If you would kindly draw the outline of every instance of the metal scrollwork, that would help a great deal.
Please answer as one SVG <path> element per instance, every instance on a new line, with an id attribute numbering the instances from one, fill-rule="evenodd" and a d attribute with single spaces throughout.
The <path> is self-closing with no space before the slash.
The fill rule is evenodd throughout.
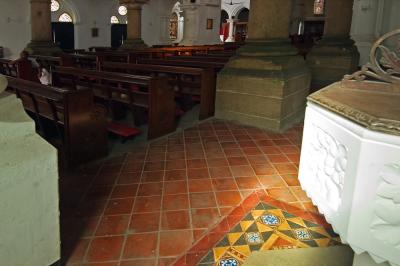
<path id="1" fill-rule="evenodd" d="M 351 80 L 362 81 L 368 78 L 367 77 L 385 82 L 395 84 L 400 84 L 400 28 L 384 35 L 375 42 L 371 50 L 370 55 L 370 62 L 364 65 L 361 70 L 354 73 L 350 75 L 346 75 L 343 80 Z M 397 46 L 394 51 L 383 45 L 384 42 L 398 34 Z"/>

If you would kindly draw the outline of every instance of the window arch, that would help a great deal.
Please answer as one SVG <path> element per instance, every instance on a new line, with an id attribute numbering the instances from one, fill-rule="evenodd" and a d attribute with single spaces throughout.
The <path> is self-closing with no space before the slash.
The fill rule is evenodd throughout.
<path id="1" fill-rule="evenodd" d="M 51 12 L 57 12 L 60 8 L 60 3 L 56 0 L 51 0 Z"/>
<path id="2" fill-rule="evenodd" d="M 65 13 L 61 14 L 58 20 L 60 22 L 73 22 L 73 20 L 71 16 L 71 15 L 68 14 L 68 13 Z"/>
<path id="3" fill-rule="evenodd" d="M 325 1 L 323 0 L 314 0 L 314 15 L 324 15 L 325 7 Z"/>
<path id="4" fill-rule="evenodd" d="M 229 15 L 228 14 L 225 10 L 221 10 L 221 23 L 220 23 L 221 25 L 227 22 L 226 20 L 229 19 Z"/>
<path id="5" fill-rule="evenodd" d="M 243 8 L 239 13 L 237 16 L 238 20 L 241 22 L 248 22 L 249 20 L 249 9 L 245 8 Z"/>
<path id="6" fill-rule="evenodd" d="M 112 23 L 110 24 L 119 24 L 120 22 L 119 18 L 118 17 L 114 15 L 115 16 L 111 16 L 110 22 Z"/>

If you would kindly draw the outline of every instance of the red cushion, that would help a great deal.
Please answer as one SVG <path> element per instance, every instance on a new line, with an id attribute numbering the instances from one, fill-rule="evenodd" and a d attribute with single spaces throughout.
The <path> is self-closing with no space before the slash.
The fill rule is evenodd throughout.
<path id="1" fill-rule="evenodd" d="M 137 128 L 130 127 L 119 123 L 112 122 L 107 126 L 108 131 L 120 136 L 125 137 L 130 137 L 135 136 L 140 134 L 140 130 Z"/>
<path id="2" fill-rule="evenodd" d="M 131 86 L 131 90 L 134 91 L 139 91 L 139 89 L 140 89 L 138 85 L 132 84 Z"/>

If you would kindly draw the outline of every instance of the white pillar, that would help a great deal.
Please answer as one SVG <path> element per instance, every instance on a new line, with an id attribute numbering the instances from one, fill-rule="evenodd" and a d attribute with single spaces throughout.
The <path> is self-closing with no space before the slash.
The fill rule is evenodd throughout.
<path id="1" fill-rule="evenodd" d="M 238 21 L 235 19 L 227 19 L 227 21 L 229 24 L 229 35 L 226 41 L 224 42 L 235 42 L 235 23 Z"/>

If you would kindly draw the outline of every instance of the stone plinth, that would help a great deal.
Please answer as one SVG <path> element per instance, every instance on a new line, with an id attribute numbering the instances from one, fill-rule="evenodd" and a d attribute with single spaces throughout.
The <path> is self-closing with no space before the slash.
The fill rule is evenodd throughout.
<path id="1" fill-rule="evenodd" d="M 326 1 L 326 13 L 324 33 L 323 39 L 315 46 L 307 56 L 307 60 L 312 72 L 312 78 L 311 89 L 316 90 L 320 89 L 342 79 L 344 75 L 352 73 L 356 71 L 358 66 L 360 56 L 353 40 L 349 37 L 352 19 L 353 9 L 353 0 L 337 0 L 333 1 Z"/>
<path id="2" fill-rule="evenodd" d="M 244 124 L 255 126 L 275 131 L 282 131 L 298 122 L 303 118 L 306 101 L 308 95 L 310 82 L 310 72 L 303 58 L 299 56 L 297 50 L 292 47 L 288 39 L 290 22 L 287 14 L 291 14 L 292 0 L 252 0 L 251 5 L 248 38 L 246 45 L 237 50 L 237 56 L 233 57 L 218 76 L 216 102 L 216 118 L 234 120 Z"/>
<path id="3" fill-rule="evenodd" d="M 317 44 L 307 56 L 307 63 L 308 63 L 312 73 L 311 89 L 314 91 L 322 88 L 340 80 L 344 77 L 344 75 L 352 73 L 357 70 L 360 56 L 354 41 L 349 38 L 324 38 Z"/>
<path id="4" fill-rule="evenodd" d="M 61 54 L 62 50 L 52 42 L 51 17 L 50 0 L 30 0 L 31 10 L 31 30 L 32 40 L 27 46 L 25 50 L 29 53 L 39 55 L 56 55 Z"/>
<path id="5" fill-rule="evenodd" d="M 35 125 L 31 118 L 25 113 L 21 102 L 15 95 L 2 92 L 5 78 L 0 76 L 0 192 L 0 218 L 1 222 L 0 231 L 0 265 L 19 265 L 23 266 L 38 265 L 50 265 L 60 259 L 59 210 L 57 155 L 57 150 L 35 133 Z"/>

